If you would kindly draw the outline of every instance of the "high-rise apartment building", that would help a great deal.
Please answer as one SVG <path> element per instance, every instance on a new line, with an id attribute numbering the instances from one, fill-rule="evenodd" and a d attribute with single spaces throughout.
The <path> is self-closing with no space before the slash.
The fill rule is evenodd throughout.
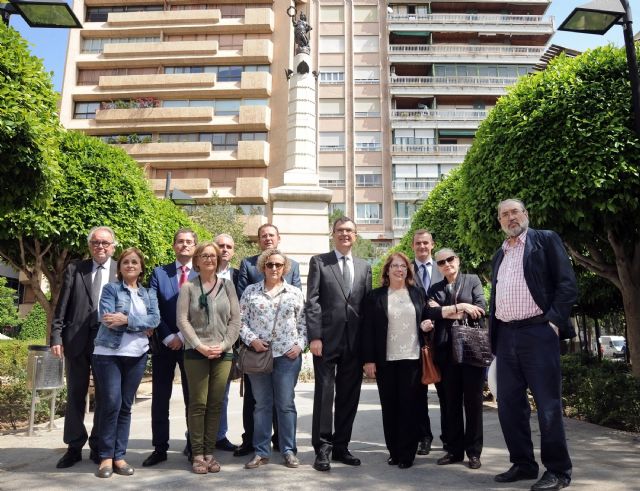
<path id="1" fill-rule="evenodd" d="M 174 186 L 205 203 L 214 193 L 258 214 L 250 216 L 247 231 L 252 233 L 270 217 L 268 189 L 282 185 L 286 157 L 288 84 L 285 71 L 290 68 L 293 49 L 291 20 L 287 13 L 290 0 L 75 0 L 74 10 L 85 26 L 70 33 L 60 115 L 64 127 L 83 131 L 121 146 L 141 163 L 156 193 L 162 196 L 169 171 Z M 321 185 L 333 191 L 330 211 L 340 209 L 355 219 L 361 235 L 385 245 L 402 236 L 414 212 L 441 176 L 461 163 L 480 121 L 516 78 L 533 70 L 554 30 L 552 20 L 543 16 L 550 0 L 479 1 L 311 0 L 297 3 L 298 10 L 305 10 L 312 26 L 311 51 L 318 75 L 317 163 Z"/>

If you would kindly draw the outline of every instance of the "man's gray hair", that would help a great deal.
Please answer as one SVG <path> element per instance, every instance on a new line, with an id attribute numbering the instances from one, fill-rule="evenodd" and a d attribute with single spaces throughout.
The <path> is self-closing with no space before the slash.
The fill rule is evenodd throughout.
<path id="1" fill-rule="evenodd" d="M 231 240 L 235 246 L 235 242 L 232 236 L 226 233 L 220 233 L 215 237 L 215 241 L 217 244 L 218 239 L 222 238 L 226 238 Z"/>
<path id="2" fill-rule="evenodd" d="M 115 246 L 116 242 L 116 237 L 114 232 L 113 229 L 107 226 L 97 226 L 92 228 L 89 232 L 87 236 L 87 244 L 91 245 L 90 244 L 90 243 L 94 234 L 98 231 L 103 230 L 108 232 L 111 236 Z"/>
<path id="3" fill-rule="evenodd" d="M 515 198 L 509 198 L 504 200 L 503 200 L 498 204 L 497 209 L 498 215 L 499 215 L 501 207 L 505 204 L 510 202 L 514 202 L 519 204 L 523 212 L 527 211 L 525 206 L 523 202 L 519 199 Z"/>

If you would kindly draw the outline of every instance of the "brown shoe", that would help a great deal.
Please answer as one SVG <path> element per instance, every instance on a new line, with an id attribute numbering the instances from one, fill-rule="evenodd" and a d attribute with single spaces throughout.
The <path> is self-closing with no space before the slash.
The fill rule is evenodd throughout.
<path id="1" fill-rule="evenodd" d="M 221 467 L 218 461 L 213 456 L 209 456 L 205 459 L 207 463 L 208 472 L 212 473 L 216 473 L 220 471 Z"/>
<path id="2" fill-rule="evenodd" d="M 260 467 L 261 465 L 265 465 L 268 464 L 269 460 L 268 458 L 259 456 L 260 455 L 255 455 L 254 458 L 247 463 L 245 465 L 245 469 L 254 469 Z"/>
<path id="3" fill-rule="evenodd" d="M 288 452 L 288 453 L 284 454 L 284 465 L 289 468 L 298 468 L 299 466 L 299 461 L 296 456 L 292 453 Z"/>

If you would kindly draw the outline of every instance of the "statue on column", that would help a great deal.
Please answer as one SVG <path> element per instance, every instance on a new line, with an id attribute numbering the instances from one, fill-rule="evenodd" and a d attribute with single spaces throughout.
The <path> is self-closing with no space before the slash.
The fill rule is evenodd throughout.
<path id="1" fill-rule="evenodd" d="M 309 54 L 310 52 L 308 32 L 312 30 L 312 28 L 307 21 L 307 18 L 303 11 L 301 12 L 298 19 L 295 18 L 295 10 L 292 6 L 290 9 L 293 9 L 293 15 L 288 9 L 287 13 L 292 19 L 292 23 L 294 27 L 294 36 L 296 47 L 295 54 L 304 53 Z"/>

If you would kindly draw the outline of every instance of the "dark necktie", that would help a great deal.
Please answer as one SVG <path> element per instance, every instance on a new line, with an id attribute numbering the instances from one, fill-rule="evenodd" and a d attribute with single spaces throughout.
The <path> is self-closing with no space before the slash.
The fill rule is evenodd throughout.
<path id="1" fill-rule="evenodd" d="M 99 303 L 102 286 L 102 272 L 105 266 L 101 265 L 98 265 L 96 270 L 92 284 L 91 293 L 93 307 L 96 313 L 96 320 L 99 320 Z"/>
<path id="2" fill-rule="evenodd" d="M 421 272 L 422 277 L 421 278 L 425 292 L 427 292 L 430 286 L 430 276 L 426 264 L 422 264 L 421 266 L 422 274 Z"/>
<path id="3" fill-rule="evenodd" d="M 343 268 L 342 272 L 343 280 L 344 285 L 347 292 L 350 293 L 351 289 L 351 281 L 352 283 L 350 268 L 349 270 L 348 264 L 348 260 L 347 256 L 343 256 L 342 258 L 343 264 Z"/>

